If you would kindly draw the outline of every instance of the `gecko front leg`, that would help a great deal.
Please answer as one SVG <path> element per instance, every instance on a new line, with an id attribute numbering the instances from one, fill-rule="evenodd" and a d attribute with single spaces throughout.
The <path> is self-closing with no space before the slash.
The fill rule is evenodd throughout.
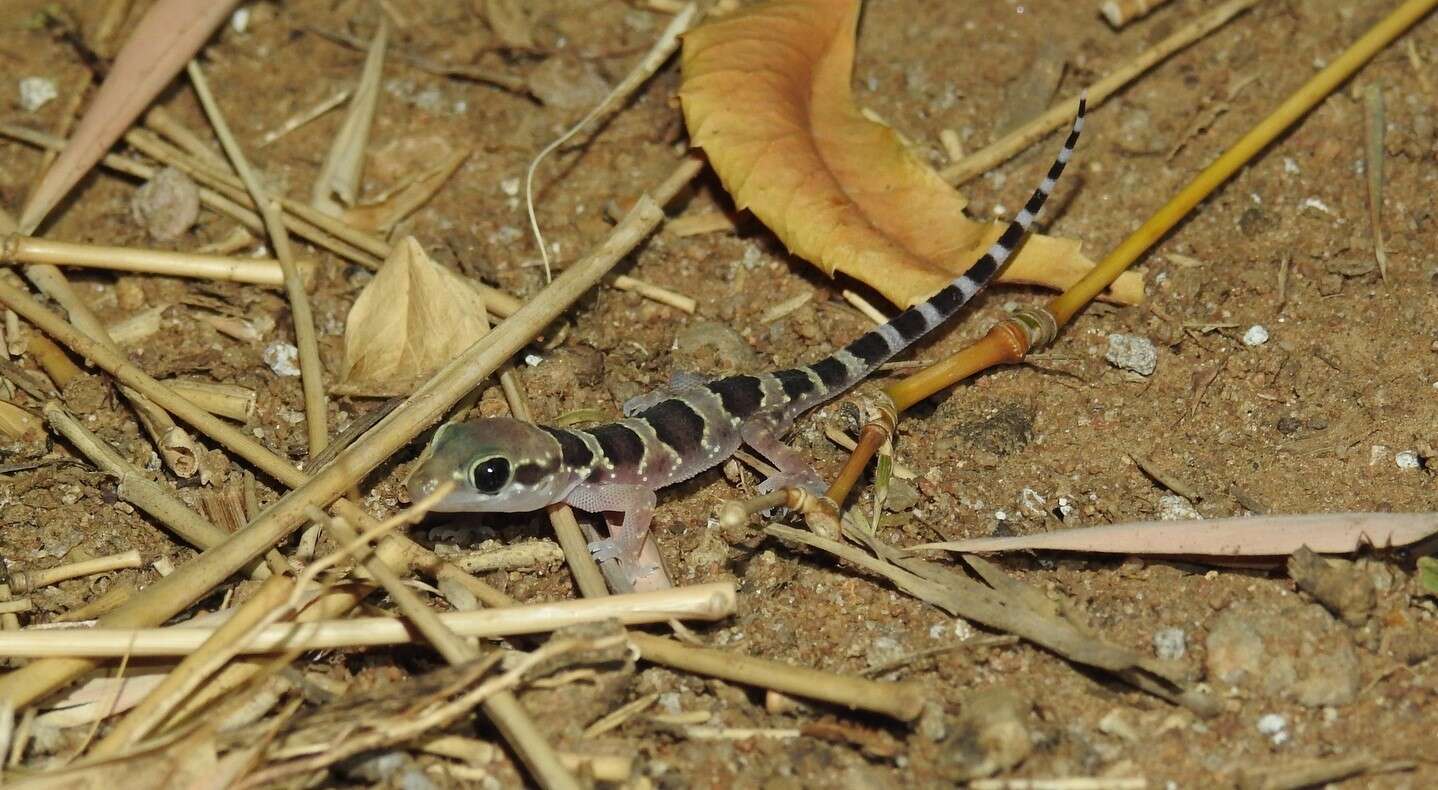
<path id="1" fill-rule="evenodd" d="M 659 570 L 656 562 L 645 562 L 642 556 L 656 504 L 656 497 L 653 489 L 638 484 L 605 484 L 583 483 L 572 490 L 565 500 L 571 506 L 589 512 L 623 512 L 623 522 L 616 527 L 611 526 L 611 538 L 591 543 L 589 548 L 597 560 L 616 558 L 637 588 L 642 580 Z"/>

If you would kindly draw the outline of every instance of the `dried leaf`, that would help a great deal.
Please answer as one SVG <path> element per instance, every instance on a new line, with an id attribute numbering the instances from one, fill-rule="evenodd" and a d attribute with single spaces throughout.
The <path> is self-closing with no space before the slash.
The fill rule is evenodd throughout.
<path id="1" fill-rule="evenodd" d="M 374 232 L 388 233 L 395 225 L 418 209 L 438 192 L 468 156 L 469 150 L 465 149 L 451 154 L 437 166 L 416 176 L 406 184 L 377 202 L 356 207 L 344 211 L 343 218 L 346 224 Z"/>
<path id="2" fill-rule="evenodd" d="M 199 50 L 210 35 L 228 15 L 237 0 L 217 0 L 213 2 L 195 2 L 191 0 L 158 0 L 146 13 L 116 58 L 112 67 L 63 152 L 51 166 L 33 192 L 22 214 L 20 224 L 25 233 L 33 232 L 48 213 L 100 158 L 178 72 Z"/>
<path id="3" fill-rule="evenodd" d="M 684 37 L 681 102 L 692 141 L 703 150 L 738 207 L 752 211 L 795 253 L 832 275 L 839 271 L 867 283 L 894 303 L 908 306 L 926 297 L 968 267 L 1002 231 L 1004 225 L 973 222 L 962 216 L 967 201 L 906 147 L 893 129 L 865 118 L 853 100 L 850 88 L 859 0 L 781 0 L 735 14 L 692 31 Z M 1067 287 L 1093 267 L 1074 241 L 1033 234 L 1000 279 Z M 1142 300 L 1142 281 L 1137 275 L 1129 275 L 1111 295 L 1123 302 Z"/>
<path id="4" fill-rule="evenodd" d="M 455 357 L 489 331 L 483 299 L 465 278 L 431 261 L 416 240 L 408 236 L 398 244 L 374 279 L 364 288 L 347 317 L 341 383 L 334 391 L 341 394 L 369 396 L 405 395 L 437 369 Z"/>
<path id="5" fill-rule="evenodd" d="M 1285 515 L 1203 520 L 1142 522 L 1060 530 L 1055 532 L 1013 537 L 974 539 L 921 545 L 912 548 L 967 552 L 996 552 L 1018 550 L 1050 550 L 1124 554 L 1229 557 L 1269 557 L 1289 555 L 1305 546 L 1320 554 L 1352 553 L 1366 546 L 1385 548 L 1411 544 L 1438 533 L 1438 513 L 1340 513 L 1330 514 Z"/>
<path id="6" fill-rule="evenodd" d="M 313 187 L 311 206 L 332 215 L 340 216 L 343 207 L 333 198 L 337 195 L 344 204 L 353 205 L 358 199 L 366 148 L 377 105 L 389 27 L 382 22 L 370 45 L 359 81 L 345 118 L 332 144 Z"/>

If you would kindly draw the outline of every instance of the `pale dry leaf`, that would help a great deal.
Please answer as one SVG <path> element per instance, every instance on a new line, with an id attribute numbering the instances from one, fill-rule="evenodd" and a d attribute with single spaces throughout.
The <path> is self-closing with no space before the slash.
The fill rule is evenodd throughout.
<path id="1" fill-rule="evenodd" d="M 408 236 L 397 245 L 381 269 L 361 293 L 347 316 L 341 382 L 333 391 L 341 394 L 369 396 L 406 395 L 436 370 L 461 353 L 489 330 L 483 299 L 465 278 L 433 262 L 414 238 Z"/>
<path id="2" fill-rule="evenodd" d="M 24 232 L 31 233 L 51 210 L 108 149 L 195 54 L 238 1 L 195 2 L 191 0 L 158 0 L 144 15 L 124 45 L 66 147 L 34 189 L 21 215 L 20 226 Z"/>
<path id="3" fill-rule="evenodd" d="M 114 788 L 141 788 L 164 787 L 192 789 L 229 786 L 214 783 L 220 766 L 214 728 L 198 727 L 177 739 L 162 739 L 150 746 L 133 750 L 114 758 L 100 761 L 82 761 L 74 767 L 63 767 L 27 775 L 22 785 L 33 790 L 110 790 Z"/>
<path id="4" fill-rule="evenodd" d="M 1285 556 L 1305 546 L 1318 553 L 1350 553 L 1368 546 L 1384 548 L 1408 545 L 1438 534 L 1438 513 L 1337 513 L 1329 514 L 1283 515 L 1201 520 L 1141 522 L 1060 530 L 1032 535 L 973 539 L 921 545 L 912 548 L 967 552 L 997 552 L 1017 550 L 1047 550 L 1146 555 L 1209 557 L 1264 557 Z"/>
<path id="5" fill-rule="evenodd" d="M 416 174 L 403 185 L 374 203 L 358 206 L 344 211 L 343 218 L 346 224 L 373 232 L 388 233 L 394 226 L 419 208 L 438 192 L 469 155 L 469 150 L 465 149 L 451 153 L 433 168 Z"/>
<path id="6" fill-rule="evenodd" d="M 346 205 L 352 205 L 358 200 L 366 149 L 378 101 L 389 27 L 382 22 L 369 47 L 358 85 L 355 90 L 347 113 L 328 153 L 313 187 L 311 206 L 338 217 L 343 210 L 336 196 Z"/>
<path id="7" fill-rule="evenodd" d="M 795 253 L 832 275 L 839 271 L 868 284 L 896 304 L 907 306 L 922 300 L 967 268 L 1002 233 L 1003 223 L 975 223 L 962 215 L 967 201 L 909 149 L 890 127 L 866 118 L 854 102 L 850 89 L 859 0 L 781 0 L 749 9 L 691 31 L 684 36 L 681 103 L 693 143 L 702 149 L 738 207 L 752 211 Z M 1069 287 L 1093 267 L 1075 241 L 1033 234 L 999 280 Z M 1142 278 L 1126 273 L 1109 295 L 1120 302 L 1142 300 Z"/>

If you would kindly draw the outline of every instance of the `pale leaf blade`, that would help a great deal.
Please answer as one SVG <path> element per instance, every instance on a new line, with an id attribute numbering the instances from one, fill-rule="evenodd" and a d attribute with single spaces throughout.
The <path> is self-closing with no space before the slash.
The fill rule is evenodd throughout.
<path id="1" fill-rule="evenodd" d="M 1438 513 L 1341 513 L 1329 514 L 1283 515 L 1202 520 L 1142 522 L 1069 529 L 1024 536 L 973 539 L 921 545 L 913 549 L 933 549 L 971 553 L 1023 550 L 1046 550 L 1147 555 L 1235 557 L 1284 556 L 1305 545 L 1317 553 L 1350 553 L 1368 545 L 1380 548 L 1408 545 L 1438 533 Z"/>
<path id="2" fill-rule="evenodd" d="M 236 4 L 238 0 L 217 0 L 201 3 L 190 0 L 158 0 L 145 14 L 117 56 L 112 67 L 61 155 L 57 158 L 36 187 L 22 213 L 20 224 L 23 231 L 31 234 L 49 212 L 93 166 L 195 54 Z"/>

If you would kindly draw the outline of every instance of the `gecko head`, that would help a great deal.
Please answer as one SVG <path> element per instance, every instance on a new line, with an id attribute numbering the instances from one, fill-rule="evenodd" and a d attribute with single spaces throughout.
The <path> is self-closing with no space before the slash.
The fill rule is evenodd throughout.
<path id="1" fill-rule="evenodd" d="M 419 501 L 437 490 L 441 484 L 452 481 L 455 485 L 432 509 L 443 512 L 521 512 L 539 509 L 562 500 L 574 483 L 563 473 L 561 452 L 557 441 L 549 434 L 531 424 L 508 418 L 491 418 L 473 422 L 445 424 L 438 429 L 428 449 L 406 481 L 412 500 Z"/>

